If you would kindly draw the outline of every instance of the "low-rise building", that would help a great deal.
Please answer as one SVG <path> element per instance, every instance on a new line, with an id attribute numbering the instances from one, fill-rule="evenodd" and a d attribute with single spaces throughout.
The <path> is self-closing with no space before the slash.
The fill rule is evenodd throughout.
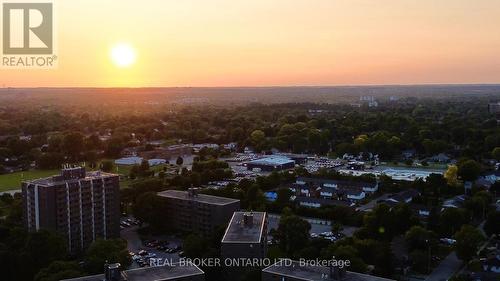
<path id="1" fill-rule="evenodd" d="M 347 271 L 343 268 L 335 267 L 334 266 L 328 267 L 321 266 L 301 265 L 301 263 L 297 261 L 292 261 L 291 264 L 282 262 L 278 262 L 262 270 L 262 281 L 390 281 L 392 280 L 371 275 L 364 274 Z"/>
<path id="2" fill-rule="evenodd" d="M 400 203 L 410 203 L 416 197 L 420 195 L 420 193 L 415 189 L 408 189 L 395 194 L 385 200 L 386 202 L 391 203 L 399 204 Z"/>
<path id="3" fill-rule="evenodd" d="M 295 183 L 289 188 L 296 197 L 307 197 L 319 199 L 325 199 L 334 201 L 357 202 L 364 199 L 378 190 L 378 184 L 376 183 L 359 182 L 310 178 L 298 178 Z"/>
<path id="4" fill-rule="evenodd" d="M 247 169 L 250 170 L 259 169 L 262 171 L 270 172 L 275 171 L 279 171 L 294 168 L 295 166 L 295 161 L 287 157 L 279 156 L 269 156 L 262 158 L 258 159 L 247 162 Z"/>
<path id="5" fill-rule="evenodd" d="M 300 206 L 312 208 L 318 208 L 328 206 L 341 206 L 348 207 L 352 205 L 353 204 L 345 201 L 327 199 L 319 198 L 307 197 L 297 196 L 292 198 L 294 202 L 295 202 Z"/>
<path id="6" fill-rule="evenodd" d="M 191 263 L 185 264 L 176 263 L 169 265 L 162 266 L 141 268 L 122 271 L 119 262 L 114 264 L 106 264 L 104 267 L 104 274 L 101 274 L 61 280 L 62 281 L 168 281 L 204 281 L 205 279 L 203 271 L 195 265 Z"/>
<path id="7" fill-rule="evenodd" d="M 157 193 L 165 202 L 165 223 L 173 228 L 174 230 L 186 232 L 193 232 L 206 235 L 211 234 L 218 226 L 226 225 L 234 213 L 240 209 L 240 200 L 203 194 L 199 194 L 197 188 L 192 188 L 187 191 L 172 190 L 168 190 Z"/>

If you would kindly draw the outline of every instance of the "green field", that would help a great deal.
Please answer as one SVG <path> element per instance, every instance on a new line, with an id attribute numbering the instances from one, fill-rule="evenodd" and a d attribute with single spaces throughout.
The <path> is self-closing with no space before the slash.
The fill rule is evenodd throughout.
<path id="1" fill-rule="evenodd" d="M 13 173 L 0 175 L 0 192 L 12 190 L 17 190 L 21 188 L 21 182 L 26 180 L 30 180 L 34 179 L 47 177 L 58 174 L 61 172 L 56 169 L 52 170 L 33 170 Z M 124 176 L 128 175 L 132 166 L 117 165 L 113 172 Z M 126 188 L 130 185 L 130 180 L 121 180 L 121 188 Z M 156 172 L 161 170 L 166 165 L 160 165 L 156 166 L 150 168 Z"/>
<path id="2" fill-rule="evenodd" d="M 0 192 L 3 191 L 13 190 L 20 189 L 22 181 L 40 178 L 48 177 L 59 173 L 59 170 L 31 170 L 29 171 L 25 171 L 7 174 L 0 175 Z"/>

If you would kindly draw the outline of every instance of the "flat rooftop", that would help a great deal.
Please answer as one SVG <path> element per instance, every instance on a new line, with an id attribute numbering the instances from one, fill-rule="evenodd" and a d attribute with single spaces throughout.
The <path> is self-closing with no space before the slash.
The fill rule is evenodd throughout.
<path id="1" fill-rule="evenodd" d="M 153 280 L 158 281 L 169 280 L 183 277 L 201 275 L 205 273 L 195 265 L 180 266 L 179 264 L 174 264 L 170 266 L 165 266 L 144 268 L 129 270 L 123 272 L 123 275 L 127 281 L 148 281 Z"/>
<path id="2" fill-rule="evenodd" d="M 329 276 L 330 272 L 330 268 L 326 267 L 316 266 L 300 266 L 298 261 L 294 261 L 291 266 L 287 266 L 283 264 L 277 263 L 266 268 L 262 270 L 267 273 L 276 274 L 282 276 L 290 277 L 301 280 L 308 281 L 339 281 L 339 279 L 334 279 Z M 392 279 L 388 279 L 365 274 L 358 273 L 347 271 L 340 281 L 393 281 Z"/>
<path id="3" fill-rule="evenodd" d="M 263 232 L 266 216 L 266 212 L 234 212 L 221 243 L 260 243 L 261 241 L 262 235 L 268 235 Z M 253 222 L 249 225 L 245 225 L 244 218 L 245 214 L 253 216 Z"/>
<path id="4" fill-rule="evenodd" d="M 50 177 L 24 181 L 24 183 L 31 184 L 46 186 L 53 186 L 60 185 L 60 184 L 68 182 L 68 183 L 81 181 L 98 179 L 112 177 L 117 177 L 120 175 L 96 171 L 92 171 L 94 172 L 87 172 L 84 177 L 80 178 L 68 179 L 64 179 L 59 175 L 55 175 Z"/>
<path id="5" fill-rule="evenodd" d="M 270 157 L 266 157 L 259 159 L 258 159 L 251 161 L 247 162 L 251 164 L 264 165 L 271 165 L 269 166 L 283 165 L 291 163 L 295 163 L 295 161 L 287 157 L 277 156 L 268 156 Z"/>
<path id="6" fill-rule="evenodd" d="M 163 281 L 170 280 L 183 277 L 201 275 L 205 273 L 194 264 L 184 266 L 180 266 L 178 263 L 167 266 L 150 267 L 128 270 L 122 272 L 123 280 L 130 281 Z M 62 280 L 61 281 L 104 281 L 104 274 L 103 274 L 89 276 Z"/>
<path id="7" fill-rule="evenodd" d="M 236 199 L 221 197 L 203 194 L 197 194 L 192 196 L 191 197 L 187 191 L 171 190 L 167 190 L 158 193 L 157 192 L 158 196 L 183 200 L 191 200 L 197 202 L 209 204 L 220 205 L 225 205 L 235 203 L 241 200 Z"/>

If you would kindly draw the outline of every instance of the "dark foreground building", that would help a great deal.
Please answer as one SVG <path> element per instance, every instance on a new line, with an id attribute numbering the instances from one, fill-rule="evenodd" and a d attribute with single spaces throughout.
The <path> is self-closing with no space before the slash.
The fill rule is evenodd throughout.
<path id="1" fill-rule="evenodd" d="M 277 263 L 264 269 L 262 272 L 262 281 L 395 281 L 393 280 L 370 275 L 352 272 L 336 267 L 308 266 L 301 266 L 298 261 L 293 261 L 292 264 Z"/>
<path id="2" fill-rule="evenodd" d="M 168 190 L 157 193 L 165 202 L 165 223 L 169 226 L 178 231 L 189 232 L 193 232 L 205 235 L 210 235 L 219 226 L 226 225 L 234 212 L 240 210 L 240 200 L 202 194 L 199 194 L 197 188 L 192 188 L 187 191 L 172 190 Z"/>
<path id="3" fill-rule="evenodd" d="M 62 169 L 60 175 L 28 181 L 22 183 L 23 206 L 24 223 L 28 231 L 34 232 L 43 229 L 55 231 L 64 236 L 67 241 L 68 250 L 73 253 L 84 250 L 94 241 L 99 238 L 104 239 L 119 237 L 120 208 L 119 185 L 119 175 L 100 172 L 86 172 L 84 167 Z"/>
<path id="4" fill-rule="evenodd" d="M 194 264 L 184 265 L 174 264 L 163 266 L 142 268 L 123 271 L 122 272 L 119 263 L 104 265 L 105 274 L 101 274 L 70 279 L 60 280 L 63 281 L 168 281 L 205 281 L 204 272 L 195 265 Z"/>
<path id="5" fill-rule="evenodd" d="M 222 258 L 265 258 L 267 254 L 267 216 L 265 212 L 235 212 L 228 226 L 221 242 L 221 252 Z"/>
<path id="6" fill-rule="evenodd" d="M 231 260 L 236 262 L 231 262 L 232 266 L 225 269 L 227 280 L 232 280 L 237 281 L 240 277 L 244 276 L 245 271 L 257 269 L 243 264 L 237 264 L 236 261 L 240 259 L 252 260 L 255 259 L 263 259 L 267 257 L 267 226 L 268 224 L 266 212 L 235 212 L 228 226 L 221 242 L 221 257 L 225 260 Z"/>

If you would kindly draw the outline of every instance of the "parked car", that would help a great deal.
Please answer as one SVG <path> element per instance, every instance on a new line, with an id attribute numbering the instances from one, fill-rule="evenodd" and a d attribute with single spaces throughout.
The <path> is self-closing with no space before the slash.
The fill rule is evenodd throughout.
<path id="1" fill-rule="evenodd" d="M 448 245 L 454 245 L 457 241 L 455 239 L 445 238 L 441 238 L 440 241 L 441 242 Z"/>

